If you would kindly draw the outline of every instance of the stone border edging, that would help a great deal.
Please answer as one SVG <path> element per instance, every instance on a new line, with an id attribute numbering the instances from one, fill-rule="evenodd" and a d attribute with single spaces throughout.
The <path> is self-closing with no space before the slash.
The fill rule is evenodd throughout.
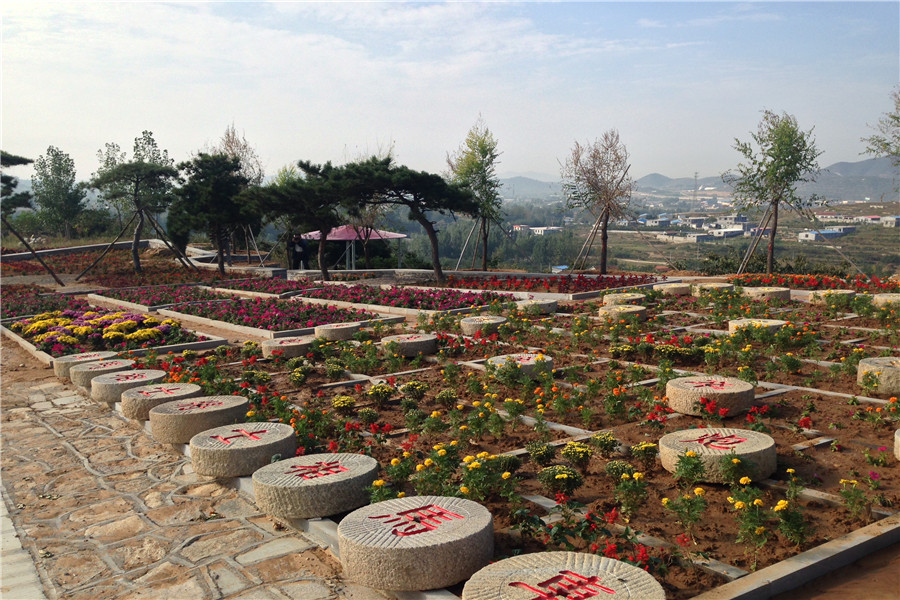
<path id="1" fill-rule="evenodd" d="M 871 553 L 896 543 L 900 542 L 900 514 L 881 520 L 755 572 L 694 597 L 697 600 L 761 600 L 795 589 L 836 569 L 850 564 Z"/>
<path id="2" fill-rule="evenodd" d="M 0 332 L 19 345 L 23 350 L 41 363 L 49 367 L 51 367 L 53 363 L 53 357 L 46 353 L 38 350 L 35 346 L 20 336 L 4 326 L 0 326 Z"/>

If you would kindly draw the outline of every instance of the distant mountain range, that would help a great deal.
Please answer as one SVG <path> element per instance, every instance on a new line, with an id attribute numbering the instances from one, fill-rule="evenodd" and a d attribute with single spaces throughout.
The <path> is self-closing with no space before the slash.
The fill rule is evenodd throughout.
<path id="1" fill-rule="evenodd" d="M 888 158 L 874 158 L 856 162 L 837 162 L 823 169 L 814 183 L 801 186 L 800 191 L 803 195 L 818 194 L 830 200 L 861 200 L 868 197 L 873 200 L 898 200 L 897 186 L 900 182 L 900 174 Z M 506 198 L 533 199 L 545 199 L 562 194 L 561 182 L 547 182 L 520 176 L 501 179 L 502 192 Z M 693 177 L 670 178 L 655 172 L 637 179 L 638 192 L 657 194 L 676 194 L 694 189 L 695 181 Z M 698 178 L 696 184 L 701 188 L 727 189 L 720 176 Z"/>

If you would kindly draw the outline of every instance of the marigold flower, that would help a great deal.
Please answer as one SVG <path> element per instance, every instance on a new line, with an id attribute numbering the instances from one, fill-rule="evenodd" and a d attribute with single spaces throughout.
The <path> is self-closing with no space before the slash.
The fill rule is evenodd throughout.
<path id="1" fill-rule="evenodd" d="M 395 458 L 391 460 L 391 465 L 394 466 L 398 466 L 401 462 L 401 460 L 397 458 Z"/>
<path id="2" fill-rule="evenodd" d="M 661 501 L 662 505 L 667 507 L 670 501 L 670 500 L 668 497 L 664 497 Z"/>
<path id="3" fill-rule="evenodd" d="M 687 451 L 686 453 L 685 451 L 685 456 L 690 457 L 695 457 L 697 456 L 696 452 L 692 451 Z"/>
<path id="4" fill-rule="evenodd" d="M 426 460 L 425 458 L 424 465 L 427 467 L 433 466 L 434 462 L 431 458 L 427 458 Z"/>
<path id="5" fill-rule="evenodd" d="M 738 510 L 741 510 L 745 508 L 746 504 L 742 501 L 738 501 L 734 503 L 734 508 Z"/>
<path id="6" fill-rule="evenodd" d="M 375 480 L 372 485 L 375 487 L 381 487 L 385 485 L 385 482 L 386 481 L 378 479 L 380 480 Z"/>
<path id="7" fill-rule="evenodd" d="M 461 486 L 459 489 L 462 494 L 467 495 L 469 494 L 469 488 L 465 486 Z"/>
<path id="8" fill-rule="evenodd" d="M 760 526 L 756 528 L 755 533 L 757 535 L 762 535 L 765 531 L 765 527 Z"/>
<path id="9" fill-rule="evenodd" d="M 467 455 L 467 456 L 463 458 L 463 462 L 467 464 L 471 463 L 476 460 L 474 456 L 470 455 Z"/>
<path id="10" fill-rule="evenodd" d="M 700 487 L 698 487 L 694 489 L 694 494 L 699 497 L 701 497 L 705 494 L 705 490 Z"/>
<path id="11" fill-rule="evenodd" d="M 741 460 L 737 458 L 733 458 L 731 462 L 736 465 L 739 464 L 741 464 Z"/>
<path id="12" fill-rule="evenodd" d="M 780 500 L 775 506 L 773 509 L 774 512 L 779 512 L 788 508 L 789 504 L 790 503 L 786 500 Z"/>
<path id="13" fill-rule="evenodd" d="M 743 485 L 747 485 L 750 484 L 752 480 L 749 477 L 745 476 L 738 481 Z"/>
<path id="14" fill-rule="evenodd" d="M 509 472 L 504 472 L 501 476 L 501 478 L 505 480 L 510 478 L 511 477 L 511 473 Z"/>
<path id="15" fill-rule="evenodd" d="M 754 505 L 759 507 L 763 506 L 763 501 L 760 499 L 758 498 L 753 501 L 753 503 Z"/>
<path id="16" fill-rule="evenodd" d="M 397 498 L 402 498 L 406 496 L 405 492 L 401 492 L 403 491 L 399 492 L 398 491 Z"/>

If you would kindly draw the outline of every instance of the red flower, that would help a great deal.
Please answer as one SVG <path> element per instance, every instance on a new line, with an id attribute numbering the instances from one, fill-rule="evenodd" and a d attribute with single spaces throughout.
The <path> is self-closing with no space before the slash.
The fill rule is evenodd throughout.
<path id="1" fill-rule="evenodd" d="M 607 540 L 606 545 L 603 551 L 604 556 L 614 559 L 618 559 L 617 546 L 613 541 Z"/>
<path id="2" fill-rule="evenodd" d="M 801 418 L 798 422 L 798 424 L 801 428 L 808 429 L 812 427 L 812 422 L 811 417 L 807 416 Z"/>

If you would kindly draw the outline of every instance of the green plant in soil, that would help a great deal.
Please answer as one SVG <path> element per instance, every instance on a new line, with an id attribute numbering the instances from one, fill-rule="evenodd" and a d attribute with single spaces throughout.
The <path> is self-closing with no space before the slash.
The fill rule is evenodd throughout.
<path id="1" fill-rule="evenodd" d="M 630 475 L 623 473 L 615 485 L 614 495 L 620 506 L 622 514 L 626 519 L 630 519 L 645 502 L 648 494 L 647 489 L 647 485 L 643 473 L 639 472 L 635 472 Z"/>
<path id="2" fill-rule="evenodd" d="M 539 466 L 544 467 L 548 466 L 554 459 L 556 455 L 556 447 L 546 443 L 537 441 L 526 444 L 525 448 L 528 453 L 531 460 L 533 462 Z"/>
<path id="3" fill-rule="evenodd" d="M 563 493 L 561 494 L 570 495 L 577 489 L 583 485 L 584 481 L 583 477 L 577 470 L 565 465 L 555 465 L 545 467 L 538 472 L 537 479 L 546 490 L 552 494 Z"/>
<path id="4" fill-rule="evenodd" d="M 732 453 L 721 457 L 719 461 L 719 470 L 722 476 L 724 482 L 732 486 L 737 485 L 740 480 L 747 478 L 753 473 L 755 465 L 751 460 L 745 458 L 743 459 L 739 458 Z"/>
<path id="5" fill-rule="evenodd" d="M 561 456 L 575 467 L 583 472 L 590 461 L 593 454 L 593 450 L 588 444 L 573 441 L 566 444 L 561 451 Z"/>
<path id="6" fill-rule="evenodd" d="M 701 520 L 707 508 L 707 502 L 705 498 L 705 490 L 701 487 L 695 487 L 691 493 L 686 492 L 672 500 L 666 497 L 662 498 L 662 503 L 665 509 L 673 513 L 680 524 L 683 526 L 685 534 L 689 537 L 696 543 L 693 529 L 695 524 Z"/>
<path id="7" fill-rule="evenodd" d="M 699 456 L 693 451 L 686 451 L 677 457 L 674 477 L 682 490 L 687 490 L 705 478 L 706 474 L 705 466 Z"/>
<path id="8" fill-rule="evenodd" d="M 619 443 L 611 431 L 605 431 L 594 434 L 589 440 L 590 443 L 596 447 L 600 455 L 604 458 L 608 458 L 614 454 L 618 449 Z"/>

